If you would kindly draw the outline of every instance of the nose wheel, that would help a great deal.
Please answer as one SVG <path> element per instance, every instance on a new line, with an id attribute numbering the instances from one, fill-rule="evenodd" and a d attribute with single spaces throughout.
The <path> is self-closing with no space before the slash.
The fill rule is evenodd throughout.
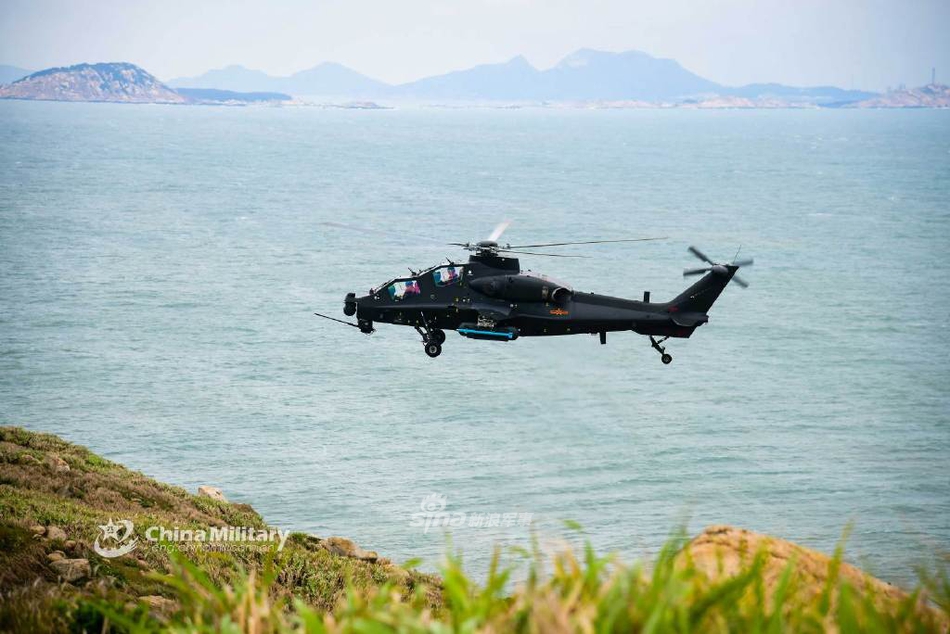
<path id="1" fill-rule="evenodd" d="M 423 313 L 424 328 L 415 327 L 417 331 L 421 335 L 424 346 L 425 353 L 431 358 L 437 357 L 441 354 L 442 346 L 446 339 L 445 333 L 442 329 L 430 327 Z"/>
<path id="2" fill-rule="evenodd" d="M 440 355 L 442 350 L 442 344 L 445 342 L 446 336 L 443 330 L 439 329 L 432 329 L 423 335 L 425 351 L 429 357 L 434 358 Z"/>
<path id="3" fill-rule="evenodd" d="M 670 337 L 664 337 L 658 341 L 652 336 L 650 336 L 651 345 L 661 356 L 661 362 L 666 365 L 670 364 L 673 359 L 671 355 L 667 353 L 665 347 L 660 345 Z"/>

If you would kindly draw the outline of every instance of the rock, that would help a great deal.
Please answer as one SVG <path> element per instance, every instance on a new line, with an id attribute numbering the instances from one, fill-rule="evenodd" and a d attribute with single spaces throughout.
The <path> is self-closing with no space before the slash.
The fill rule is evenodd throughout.
<path id="1" fill-rule="evenodd" d="M 70 539 L 64 542 L 64 546 L 65 550 L 69 551 L 73 551 L 76 547 L 77 543 L 75 540 Z"/>
<path id="2" fill-rule="evenodd" d="M 163 614 L 168 614 L 174 612 L 178 607 L 175 601 L 159 595 L 145 595 L 138 597 L 139 601 L 146 604 L 150 609 L 155 610 Z"/>
<path id="3" fill-rule="evenodd" d="M 38 524 L 36 525 L 32 525 L 29 530 L 36 536 L 42 536 L 46 534 L 46 527 Z"/>
<path id="4" fill-rule="evenodd" d="M 71 471 L 68 463 L 60 457 L 54 454 L 49 454 L 46 459 L 46 463 L 55 473 L 63 473 Z"/>
<path id="5" fill-rule="evenodd" d="M 67 540 L 67 535 L 63 529 L 56 526 L 51 525 L 46 528 L 46 538 L 50 540 Z"/>
<path id="6" fill-rule="evenodd" d="M 378 554 L 373 551 L 368 551 L 361 548 L 351 540 L 341 537 L 329 537 L 323 543 L 324 547 L 330 552 L 337 555 L 358 559 L 365 561 L 374 562 L 378 559 Z"/>
<path id="7" fill-rule="evenodd" d="M 29 465 L 33 465 L 40 464 L 39 460 L 31 454 L 24 453 L 19 456 L 19 460 L 20 464 Z"/>
<path id="8" fill-rule="evenodd" d="M 698 570 L 713 578 L 734 576 L 751 563 L 757 553 L 761 551 L 766 557 L 764 571 L 767 589 L 771 589 L 778 580 L 790 561 L 794 558 L 796 571 L 807 582 L 806 586 L 815 586 L 816 592 L 822 589 L 827 578 L 831 557 L 805 548 L 788 541 L 729 526 L 710 526 L 692 540 L 686 548 Z M 873 578 L 849 564 L 841 564 L 840 576 L 856 587 L 864 587 L 867 582 L 876 582 L 875 590 L 879 592 L 895 592 L 896 588 Z"/>
<path id="9" fill-rule="evenodd" d="M 299 537 L 302 541 L 304 546 L 312 550 L 325 547 L 323 546 L 324 539 L 316 535 L 308 534 L 298 533 Z"/>
<path id="10" fill-rule="evenodd" d="M 51 562 L 50 566 L 62 579 L 70 583 L 74 583 L 90 576 L 91 570 L 88 559 L 60 559 L 55 561 Z"/>
<path id="11" fill-rule="evenodd" d="M 767 595 L 771 595 L 789 564 L 793 565 L 793 576 L 802 596 L 807 600 L 821 594 L 828 582 L 831 557 L 788 541 L 729 526 L 710 526 L 691 541 L 678 556 L 678 563 L 685 566 L 691 560 L 696 569 L 710 578 L 716 580 L 735 576 L 748 567 L 760 551 L 764 556 L 763 578 Z M 895 610 L 909 596 L 898 588 L 878 579 L 847 563 L 841 563 L 838 573 L 840 582 L 845 580 L 858 595 L 870 595 L 879 606 L 887 611 Z M 917 609 L 930 611 L 922 597 L 917 603 Z"/>
<path id="12" fill-rule="evenodd" d="M 410 572 L 403 568 L 393 565 L 388 567 L 387 568 L 387 573 L 398 580 L 397 581 L 405 585 L 409 585 L 411 581 L 411 576 Z"/>
<path id="13" fill-rule="evenodd" d="M 65 559 L 65 552 L 57 550 L 47 554 L 47 559 L 51 562 L 60 560 Z"/>
<path id="14" fill-rule="evenodd" d="M 223 502 L 227 502 L 227 500 L 220 488 L 204 485 L 198 487 L 197 496 L 206 497 Z"/>

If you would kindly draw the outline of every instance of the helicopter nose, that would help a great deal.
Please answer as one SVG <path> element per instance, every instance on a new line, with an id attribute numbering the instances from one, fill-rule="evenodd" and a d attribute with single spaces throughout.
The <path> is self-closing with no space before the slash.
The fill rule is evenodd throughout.
<path id="1" fill-rule="evenodd" d="M 352 316 L 356 313 L 357 309 L 356 294 L 351 292 L 346 295 L 344 303 L 344 314 L 347 316 Z"/>

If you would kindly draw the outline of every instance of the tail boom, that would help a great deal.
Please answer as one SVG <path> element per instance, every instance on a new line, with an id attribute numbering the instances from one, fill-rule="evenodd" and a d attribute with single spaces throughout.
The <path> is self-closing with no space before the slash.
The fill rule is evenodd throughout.
<path id="1" fill-rule="evenodd" d="M 681 338 L 689 338 L 696 328 L 709 321 L 708 312 L 737 271 L 739 267 L 731 265 L 722 265 L 722 271 L 709 272 L 699 280 L 671 301 L 659 306 L 660 310 L 668 314 L 669 319 L 659 323 L 652 322 L 638 323 L 634 330 L 640 334 Z"/>

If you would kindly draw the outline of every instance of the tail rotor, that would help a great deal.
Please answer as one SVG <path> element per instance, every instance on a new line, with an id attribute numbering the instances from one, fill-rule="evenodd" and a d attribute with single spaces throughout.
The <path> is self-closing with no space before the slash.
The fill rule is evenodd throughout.
<path id="1" fill-rule="evenodd" d="M 699 275 L 710 273 L 718 275 L 728 275 L 731 267 L 739 268 L 753 265 L 754 259 L 750 258 L 739 260 L 734 259 L 732 262 L 727 264 L 717 263 L 712 260 L 704 253 L 694 246 L 689 246 L 688 251 L 694 256 L 708 265 L 708 266 L 686 269 L 682 272 L 684 277 Z M 737 275 L 733 275 L 732 280 L 743 288 L 747 288 L 749 284 Z M 736 251 L 737 258 L 739 251 Z"/>

